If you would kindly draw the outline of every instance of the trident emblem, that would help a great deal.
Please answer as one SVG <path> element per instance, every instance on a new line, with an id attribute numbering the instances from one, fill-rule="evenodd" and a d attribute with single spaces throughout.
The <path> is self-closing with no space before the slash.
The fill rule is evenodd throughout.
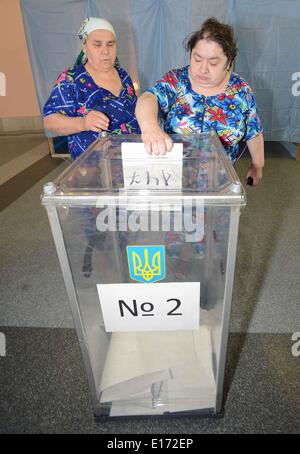
<path id="1" fill-rule="evenodd" d="M 155 282 L 161 280 L 165 278 L 165 251 L 164 246 L 127 246 L 127 253 L 129 269 L 129 274 L 131 279 L 141 282 L 148 283 Z"/>

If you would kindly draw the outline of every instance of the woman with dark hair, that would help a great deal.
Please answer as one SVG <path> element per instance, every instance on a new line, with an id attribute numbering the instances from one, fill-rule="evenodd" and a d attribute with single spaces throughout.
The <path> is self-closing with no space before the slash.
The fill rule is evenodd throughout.
<path id="1" fill-rule="evenodd" d="M 236 73 L 231 70 L 237 53 L 237 49 L 232 28 L 228 25 L 222 23 L 211 17 L 203 24 L 201 29 L 193 34 L 186 44 L 186 48 L 190 53 L 190 64 L 185 67 L 169 71 L 164 77 L 142 95 L 137 102 L 136 114 L 141 130 L 147 153 L 164 154 L 172 149 L 172 141 L 168 134 L 195 134 L 215 129 L 230 159 L 234 161 L 237 157 L 239 142 L 242 140 L 246 141 L 252 160 L 251 165 L 247 172 L 246 178 L 252 178 L 253 185 L 257 185 L 262 178 L 262 169 L 264 165 L 264 146 L 261 123 L 259 119 L 253 94 L 249 84 Z M 163 123 L 164 131 L 159 127 L 159 116 Z"/>

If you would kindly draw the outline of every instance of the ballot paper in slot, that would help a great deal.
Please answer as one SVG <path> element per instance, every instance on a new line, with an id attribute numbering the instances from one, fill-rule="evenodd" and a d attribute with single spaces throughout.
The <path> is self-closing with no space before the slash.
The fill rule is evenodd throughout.
<path id="1" fill-rule="evenodd" d="M 173 144 L 172 150 L 164 155 L 149 155 L 146 151 L 143 143 L 123 142 L 121 146 L 123 172 L 125 189 L 159 190 L 178 189 L 182 189 L 182 172 L 183 150 L 183 144 L 179 143 Z"/>
<path id="2" fill-rule="evenodd" d="M 210 329 L 201 326 L 198 330 L 175 332 L 158 332 L 116 333 L 112 334 L 100 387 L 101 394 L 100 403 L 111 402 L 111 416 L 118 416 L 140 414 L 162 414 L 166 412 L 177 412 L 210 408 L 215 407 L 216 387 L 212 364 L 212 346 Z"/>
<path id="3" fill-rule="evenodd" d="M 127 199 L 126 209 L 134 211 L 160 211 L 162 212 L 181 211 L 182 207 L 181 197 L 183 165 L 183 144 L 179 143 L 173 144 L 172 150 L 165 155 L 149 155 L 146 151 L 143 143 L 123 142 L 121 146 L 122 161 L 124 184 L 124 188 L 120 189 L 120 194 Z M 153 191 L 164 191 L 172 190 L 173 199 L 171 205 L 169 197 L 160 195 L 158 202 L 153 197 Z M 139 197 L 138 204 L 135 195 L 133 195 L 134 191 L 138 190 L 139 194 L 143 193 L 143 198 Z M 177 201 L 174 197 L 176 191 L 178 196 Z"/>

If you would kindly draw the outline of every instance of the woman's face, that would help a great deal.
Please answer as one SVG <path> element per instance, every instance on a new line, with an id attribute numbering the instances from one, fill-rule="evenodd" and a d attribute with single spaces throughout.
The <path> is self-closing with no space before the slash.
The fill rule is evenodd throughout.
<path id="1" fill-rule="evenodd" d="M 196 87 L 209 89 L 216 87 L 222 83 L 227 73 L 226 71 L 229 66 L 227 61 L 227 57 L 224 53 L 222 47 L 216 42 L 204 39 L 202 39 L 197 42 L 191 53 L 190 64 L 190 76 L 192 84 Z"/>
<path id="2" fill-rule="evenodd" d="M 88 62 L 94 67 L 103 71 L 109 71 L 114 67 L 117 53 L 116 42 L 114 35 L 110 31 L 104 30 L 95 30 L 89 34 L 83 47 L 83 49 L 87 56 Z"/>

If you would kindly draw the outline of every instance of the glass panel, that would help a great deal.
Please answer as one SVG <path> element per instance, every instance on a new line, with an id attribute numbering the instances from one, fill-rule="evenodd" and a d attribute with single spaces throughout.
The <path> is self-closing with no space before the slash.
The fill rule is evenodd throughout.
<path id="1" fill-rule="evenodd" d="M 130 135 L 125 138 L 112 136 L 105 140 L 99 140 L 77 159 L 56 182 L 58 188 L 66 194 L 82 192 L 89 193 L 113 192 L 124 188 L 124 181 L 121 146 L 124 141 L 131 143 L 141 142 L 140 136 Z M 172 135 L 173 143 L 183 143 L 182 176 L 182 192 L 219 192 L 233 181 L 238 179 L 224 151 L 218 138 L 214 133 L 190 136 Z M 152 192 L 168 189 L 170 194 L 170 189 L 158 183 L 157 187 L 151 187 Z M 150 172 L 146 178 L 153 180 L 154 176 Z M 151 165 L 155 166 L 155 159 Z M 165 181 L 168 178 L 165 173 Z"/>
<path id="2" fill-rule="evenodd" d="M 117 197 L 115 202 L 101 208 L 88 206 L 59 206 L 58 212 L 77 296 L 94 378 L 99 396 L 99 414 L 107 414 L 111 416 L 175 413 L 180 412 L 214 412 L 216 400 L 216 376 L 219 365 L 220 339 L 224 301 L 230 207 L 212 206 L 199 207 L 195 198 L 188 206 L 179 204 L 170 210 L 142 211 L 133 206 L 117 206 Z M 164 245 L 165 257 L 165 278 L 156 283 L 200 282 L 199 321 L 198 328 L 192 330 L 180 329 L 173 331 L 107 332 L 105 326 L 96 284 L 137 283 L 130 274 L 127 246 Z M 104 219 L 108 222 L 108 212 L 110 216 L 110 225 L 123 226 L 126 218 L 127 231 L 99 231 L 103 226 Z M 145 291 L 145 301 L 148 301 L 148 289 L 154 284 L 140 282 Z M 148 229 L 144 229 L 148 218 Z"/>

